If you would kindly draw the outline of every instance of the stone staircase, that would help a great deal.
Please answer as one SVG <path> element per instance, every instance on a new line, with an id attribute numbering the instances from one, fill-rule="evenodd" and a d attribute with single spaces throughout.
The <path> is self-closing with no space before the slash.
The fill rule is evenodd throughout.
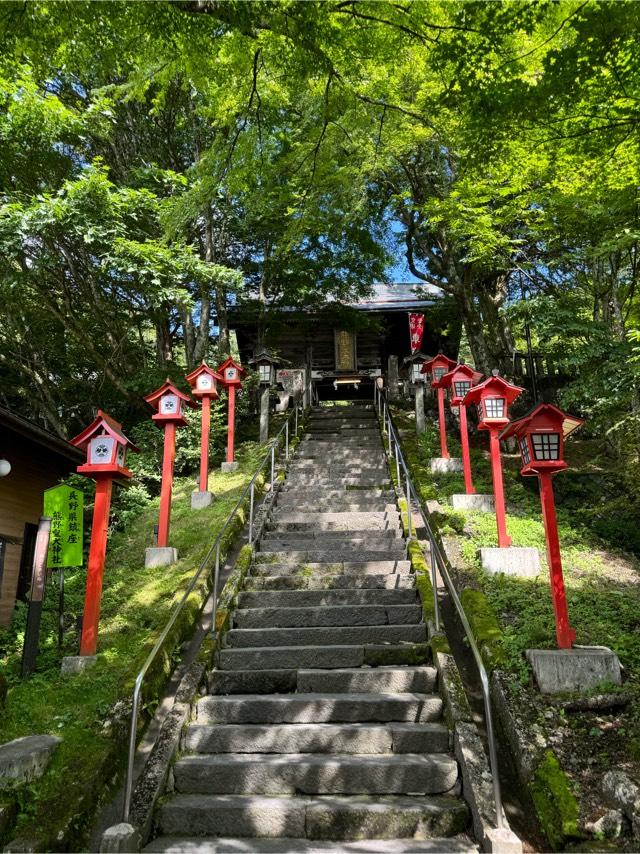
<path id="1" fill-rule="evenodd" d="M 470 811 L 460 796 L 459 768 L 450 751 L 450 732 L 442 720 L 443 701 L 437 691 L 437 672 L 429 664 L 426 634 L 378 427 L 371 406 L 358 405 L 313 410 L 309 432 L 300 444 L 259 545 L 216 668 L 209 676 L 209 694 L 200 700 L 173 771 L 174 789 L 156 811 L 156 836 L 146 851 L 181 852 L 299 852 L 322 851 L 395 852 L 449 852 L 478 851 L 467 834 Z"/>

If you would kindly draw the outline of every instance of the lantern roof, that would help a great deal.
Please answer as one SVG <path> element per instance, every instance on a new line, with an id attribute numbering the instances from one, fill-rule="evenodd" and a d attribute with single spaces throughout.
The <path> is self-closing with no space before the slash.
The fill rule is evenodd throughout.
<path id="1" fill-rule="evenodd" d="M 164 384 L 153 392 L 143 398 L 154 408 L 159 410 L 159 404 L 160 398 L 166 394 L 173 394 L 177 396 L 189 406 L 197 409 L 197 405 L 189 395 L 181 391 L 167 378 Z"/>
<path id="2" fill-rule="evenodd" d="M 222 381 L 222 375 L 212 368 L 203 360 L 201 364 L 185 377 L 187 381 L 192 387 L 196 384 L 198 377 L 204 374 L 210 376 L 217 381 Z"/>
<path id="3" fill-rule="evenodd" d="M 495 373 L 484 381 L 472 387 L 466 395 L 464 399 L 464 405 L 479 403 L 484 397 L 493 395 L 505 398 L 509 406 L 525 389 L 512 384 Z"/>
<path id="4" fill-rule="evenodd" d="M 451 359 L 440 352 L 438 355 L 424 362 L 421 371 L 423 373 L 433 373 L 433 367 L 445 367 L 449 372 L 457 363 L 455 360 Z"/>
<path id="5" fill-rule="evenodd" d="M 419 361 L 423 362 L 431 358 L 426 354 L 419 350 L 414 353 L 408 356 L 403 359 L 403 365 L 414 363 Z"/>
<path id="6" fill-rule="evenodd" d="M 221 374 L 223 374 L 224 370 L 229 367 L 233 367 L 237 369 L 240 376 L 242 377 L 246 375 L 246 370 L 237 362 L 230 356 L 222 363 L 218 366 L 217 371 Z"/>
<path id="7" fill-rule="evenodd" d="M 267 362 L 273 365 L 280 364 L 280 359 L 277 359 L 266 347 L 262 347 L 255 352 L 253 358 L 248 360 L 248 364 L 253 365 L 262 362 Z"/>
<path id="8" fill-rule="evenodd" d="M 528 414 L 510 423 L 501 434 L 501 438 L 505 439 L 514 436 L 518 437 L 530 430 L 539 427 L 547 427 L 555 425 L 562 430 L 564 440 L 584 423 L 584 419 L 569 415 L 565 413 L 553 404 L 547 403 L 542 403 L 533 408 Z"/>
<path id="9" fill-rule="evenodd" d="M 471 380 L 472 384 L 475 384 L 479 382 L 483 375 L 482 373 L 463 363 L 459 363 L 452 369 L 442 377 L 436 385 L 439 387 L 446 388 L 450 386 L 456 377 L 462 376 L 467 379 Z"/>
<path id="10" fill-rule="evenodd" d="M 91 439 L 98 435 L 103 435 L 106 433 L 115 439 L 124 446 L 128 446 L 133 452 L 139 452 L 139 449 L 123 434 L 121 424 L 106 413 L 99 409 L 96 417 L 93 422 L 74 438 L 70 440 L 71 444 L 77 447 L 85 449 L 89 443 Z"/>

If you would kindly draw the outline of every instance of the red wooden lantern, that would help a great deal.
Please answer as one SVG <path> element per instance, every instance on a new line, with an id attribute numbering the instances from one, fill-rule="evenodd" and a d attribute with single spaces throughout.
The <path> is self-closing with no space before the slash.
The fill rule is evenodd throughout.
<path id="1" fill-rule="evenodd" d="M 447 446 L 444 404 L 444 389 L 438 385 L 442 377 L 456 365 L 455 361 L 439 353 L 437 356 L 424 362 L 422 366 L 421 372 L 431 376 L 431 387 L 437 389 L 441 454 L 442 458 L 449 459 L 450 457 Z"/>
<path id="2" fill-rule="evenodd" d="M 170 522 L 172 489 L 175 454 L 175 431 L 178 426 L 186 426 L 187 422 L 184 416 L 187 407 L 196 408 L 196 404 L 189 396 L 182 392 L 167 378 L 164 384 L 143 399 L 156 410 L 151 419 L 164 426 L 165 433 L 164 438 L 163 461 L 159 518 L 157 545 L 162 548 L 168 546 Z"/>
<path id="3" fill-rule="evenodd" d="M 200 467 L 199 488 L 201 493 L 208 492 L 209 441 L 211 417 L 211 400 L 216 400 L 220 397 L 217 388 L 217 383 L 222 381 L 222 375 L 211 368 L 203 361 L 201 365 L 185 377 L 192 389 L 193 396 L 201 399 L 202 404 L 201 419 L 201 446 Z"/>
<path id="4" fill-rule="evenodd" d="M 479 429 L 489 431 L 490 439 L 490 450 L 499 548 L 505 548 L 511 544 L 511 539 L 507 534 L 499 433 L 509 422 L 508 408 L 524 389 L 511 384 L 502 378 L 494 371 L 492 376 L 469 390 L 462 401 L 465 406 L 478 404 Z"/>
<path id="5" fill-rule="evenodd" d="M 519 444 L 523 465 L 520 473 L 526 476 L 538 476 L 550 574 L 552 595 L 556 625 L 556 635 L 559 648 L 570 649 L 577 635 L 570 625 L 564 583 L 552 481 L 552 476 L 568 467 L 564 459 L 564 440 L 584 423 L 583 419 L 568 415 L 553 405 L 543 403 L 534 408 L 529 414 L 509 425 L 502 434 L 501 438 L 515 437 Z"/>
<path id="6" fill-rule="evenodd" d="M 478 383 L 482 377 L 481 373 L 464 364 L 458 364 L 450 371 L 443 375 L 439 383 L 439 387 L 451 389 L 450 406 L 459 408 L 462 457 L 465 486 L 465 493 L 470 494 L 475 494 L 475 488 L 473 484 L 470 459 L 466 405 L 463 404 L 463 399 L 472 386 Z"/>
<path id="7" fill-rule="evenodd" d="M 236 389 L 241 388 L 242 384 L 241 380 L 245 376 L 246 372 L 244 368 L 231 357 L 228 357 L 217 369 L 218 373 L 222 375 L 222 384 L 227 389 L 228 395 L 228 433 L 226 462 L 229 467 L 234 463 L 234 442 L 235 420 L 235 397 Z"/>
<path id="8" fill-rule="evenodd" d="M 126 483 L 133 475 L 126 465 L 127 450 L 138 452 L 138 448 L 129 441 L 122 431 L 121 425 L 100 409 L 96 419 L 83 431 L 70 442 L 75 446 L 86 449 L 87 462 L 77 468 L 77 472 L 93 477 L 96 481 L 96 488 L 90 548 L 88 560 L 87 577 L 80 652 L 84 656 L 92 656 L 96 653 L 109 517 L 113 481 Z"/>

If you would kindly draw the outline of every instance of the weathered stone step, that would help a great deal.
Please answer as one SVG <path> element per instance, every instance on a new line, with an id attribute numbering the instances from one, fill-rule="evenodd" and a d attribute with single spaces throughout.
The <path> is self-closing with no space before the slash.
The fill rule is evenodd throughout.
<path id="1" fill-rule="evenodd" d="M 245 839 L 229 838 L 164 836 L 154 839 L 143 851 L 158 854 L 239 854 L 244 851 L 254 854 L 352 854 L 412 854 L 475 854 L 480 850 L 467 835 L 460 835 L 450 838 L 435 838 L 430 840 L 396 839 L 379 838 L 362 841 L 326 841 L 314 839 L 278 838 L 264 838 L 252 840 L 249 848 Z"/>
<path id="2" fill-rule="evenodd" d="M 300 838 L 345 840 L 369 838 L 380 842 L 395 838 L 417 838 L 447 837 L 461 832 L 466 828 L 469 817 L 468 809 L 462 800 L 445 796 L 418 797 L 388 796 L 369 798 L 360 796 L 344 797 L 267 797 L 247 795 L 225 796 L 180 794 L 161 806 L 158 817 L 160 834 L 178 834 L 186 829 L 196 836 L 238 834 L 261 838 L 268 837 Z"/>
<path id="3" fill-rule="evenodd" d="M 422 615 L 420 606 L 416 603 L 411 605 L 356 605 L 284 607 L 259 607 L 248 609 L 237 609 L 233 615 L 233 623 L 236 628 L 316 627 L 361 626 L 411 624 L 419 623 Z"/>
<path id="4" fill-rule="evenodd" d="M 193 724 L 188 727 L 184 743 L 184 750 L 191 753 L 262 753 L 266 754 L 303 753 L 373 754 L 408 753 L 422 754 L 447 752 L 449 748 L 449 729 L 442 723 L 399 723 L 375 724 L 357 722 L 341 724 L 322 723 L 302 724 L 233 724 L 219 725 Z"/>
<path id="5" fill-rule="evenodd" d="M 310 528 L 327 525 L 362 525 L 366 527 L 370 525 L 377 525 L 383 527 L 387 525 L 396 525 L 401 517 L 398 510 L 384 511 L 347 512 L 333 511 L 316 513 L 311 516 L 307 513 L 301 513 L 291 509 L 282 509 L 276 508 L 271 515 L 270 523 L 288 527 L 303 525 Z M 291 527 L 292 530 L 303 530 L 303 528 Z"/>
<path id="6" fill-rule="evenodd" d="M 424 666 L 415 667 L 382 666 L 378 667 L 348 668 L 334 670 L 310 669 L 226 671 L 214 670 L 208 674 L 209 694 L 252 694 L 301 693 L 417 693 L 428 694 L 434 691 L 437 680 L 437 672 L 434 667 Z"/>
<path id="7" fill-rule="evenodd" d="M 389 518 L 387 514 L 378 514 L 382 517 L 387 516 L 387 519 L 353 519 L 353 514 L 345 513 L 342 521 L 336 519 L 324 522 L 303 521 L 293 522 L 283 522 L 277 517 L 273 516 L 267 523 L 267 534 L 291 534 L 313 536 L 320 534 L 340 534 L 348 536 L 364 536 L 370 533 L 381 533 L 385 531 L 396 532 L 401 531 L 399 514 L 395 519 Z M 309 514 L 295 514 L 304 516 L 309 520 Z M 341 514 L 332 514 L 336 517 Z"/>
<path id="8" fill-rule="evenodd" d="M 321 646 L 328 647 L 333 644 L 340 646 L 387 643 L 392 644 L 404 642 L 419 643 L 425 641 L 425 624 L 412 625 L 399 625 L 316 627 L 269 629 L 231 629 L 224 636 L 225 646 L 230 647 L 309 646 Z"/>
<path id="9" fill-rule="evenodd" d="M 263 565 L 264 573 L 253 574 L 244 581 L 245 591 L 273 591 L 296 590 L 314 591 L 335 590 L 401 590 L 411 589 L 415 591 L 415 576 L 401 568 L 391 574 L 373 570 L 369 573 L 353 572 L 319 572 L 315 570 L 299 572 L 296 567 L 292 573 L 291 566 L 283 566 L 279 574 L 269 575 L 269 569 L 274 570 L 274 566 Z M 399 566 L 409 562 L 399 562 Z"/>
<path id="10" fill-rule="evenodd" d="M 276 506 L 274 512 L 275 514 L 294 512 L 307 514 L 317 514 L 334 513 L 338 514 L 359 512 L 390 513 L 397 513 L 397 505 L 391 502 L 391 497 L 382 497 L 365 500 L 360 500 L 358 495 L 351 497 L 352 493 L 343 493 L 340 498 L 325 499 L 318 496 L 314 499 L 310 496 L 276 501 Z"/>
<path id="11" fill-rule="evenodd" d="M 330 564 L 338 569 L 344 566 L 345 562 L 353 565 L 349 571 L 356 571 L 355 566 L 365 567 L 371 564 L 378 564 L 374 571 L 379 572 L 382 568 L 392 572 L 391 564 L 406 563 L 406 548 L 402 540 L 397 546 L 386 543 L 379 545 L 372 543 L 371 547 L 363 548 L 363 544 L 342 544 L 331 549 L 327 548 L 281 550 L 260 551 L 255 554 L 256 566 L 281 564 L 294 565 Z M 357 555 L 358 561 L 348 559 Z M 386 568 L 380 565 L 386 563 Z"/>
<path id="12" fill-rule="evenodd" d="M 381 589 L 355 590 L 349 589 L 339 590 L 305 590 L 240 592 L 238 599 L 238 607 L 242 609 L 249 608 L 290 607 L 294 608 L 348 605 L 354 606 L 371 605 L 411 605 L 417 603 L 416 592 L 410 589 L 395 590 Z"/>
<path id="13" fill-rule="evenodd" d="M 281 542 L 301 544 L 304 549 L 307 543 L 311 543 L 313 548 L 320 544 L 329 543 L 329 547 L 333 548 L 335 544 L 369 542 L 390 542 L 403 536 L 402 531 L 399 527 L 373 527 L 369 529 L 337 529 L 319 530 L 312 524 L 302 530 L 266 530 L 261 539 L 261 543 L 269 546 L 269 550 L 274 550 L 271 544 Z"/>
<path id="14" fill-rule="evenodd" d="M 305 575 L 309 576 L 327 574 L 333 575 L 344 574 L 408 574 L 412 571 L 410 561 L 402 559 L 389 559 L 386 552 L 366 552 L 358 551 L 354 553 L 346 550 L 341 552 L 341 556 L 348 556 L 357 557 L 357 560 L 314 560 L 302 561 L 298 552 L 256 553 L 256 559 L 260 556 L 274 556 L 275 562 L 271 560 L 258 561 L 252 565 L 250 577 L 254 576 L 275 575 Z M 292 559 L 288 561 L 288 555 L 294 555 Z"/>
<path id="15" fill-rule="evenodd" d="M 350 755 L 296 754 L 269 755 L 259 754 L 185 755 L 174 764 L 175 790 L 186 793 L 237 794 L 434 794 L 449 792 L 457 782 L 458 768 L 455 760 L 444 754 L 419 755 L 411 754 L 354 756 Z"/>
<path id="16" fill-rule="evenodd" d="M 395 494 L 391 489 L 338 489 L 325 491 L 322 495 L 322 502 L 327 502 L 333 499 L 352 502 L 370 502 L 381 499 L 386 499 L 388 504 L 392 504 L 395 509 L 397 509 Z M 278 506 L 285 504 L 294 504 L 301 500 L 311 501 L 316 503 L 320 500 L 314 495 L 310 496 L 308 490 L 300 488 L 297 491 L 291 483 L 291 488 L 284 492 L 280 492 L 277 497 Z"/>
<path id="17" fill-rule="evenodd" d="M 311 646 L 224 648 L 218 653 L 218 665 L 221 670 L 243 670 L 316 669 L 320 668 L 329 670 L 367 666 L 390 665 L 423 665 L 429 661 L 430 649 L 426 642 L 418 643 L 376 644 L 362 644 L 325 647 Z"/>

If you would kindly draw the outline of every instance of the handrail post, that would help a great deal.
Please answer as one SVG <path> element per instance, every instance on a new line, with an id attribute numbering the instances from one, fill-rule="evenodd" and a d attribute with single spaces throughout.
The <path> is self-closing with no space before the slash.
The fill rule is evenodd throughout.
<path id="1" fill-rule="evenodd" d="M 397 477 L 398 489 L 401 489 L 400 464 L 399 459 L 399 452 L 398 443 L 396 439 L 395 446 L 395 451 L 396 471 Z"/>
<path id="2" fill-rule="evenodd" d="M 437 570 L 435 550 L 435 544 L 432 536 L 430 536 L 429 541 L 430 555 L 431 571 L 432 585 L 434 597 L 434 620 L 436 633 L 440 631 L 440 613 L 438 597 L 437 576 Z"/>
<path id="3" fill-rule="evenodd" d="M 216 547 L 215 563 L 212 602 L 213 602 L 212 609 L 212 626 L 211 633 L 213 637 L 216 637 L 217 600 L 217 595 L 220 566 L 220 544 L 218 540 Z"/>
<path id="4" fill-rule="evenodd" d="M 137 735 L 137 722 L 139 705 L 140 687 L 139 679 L 136 681 L 134 692 L 131 716 L 131 723 L 129 740 L 128 759 L 124 796 L 124 802 L 123 821 L 128 823 L 130 815 L 130 808 L 133 785 L 133 770 L 135 758 Z"/>
<path id="5" fill-rule="evenodd" d="M 273 492 L 275 489 L 275 443 L 271 448 L 271 491 Z"/>
<path id="6" fill-rule="evenodd" d="M 285 458 L 287 462 L 289 459 L 289 420 L 287 420 L 285 426 Z"/>
<path id="7" fill-rule="evenodd" d="M 250 497 L 249 520 L 249 545 L 252 545 L 253 541 L 254 510 L 255 484 L 252 480 L 250 490 Z"/>

